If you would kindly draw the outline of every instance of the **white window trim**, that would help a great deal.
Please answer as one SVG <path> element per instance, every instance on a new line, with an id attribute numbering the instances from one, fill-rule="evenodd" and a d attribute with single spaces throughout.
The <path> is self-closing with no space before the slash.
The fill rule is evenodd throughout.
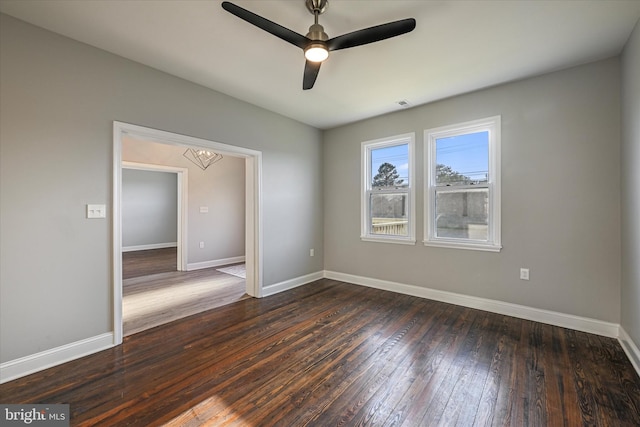
<path id="1" fill-rule="evenodd" d="M 424 135 L 425 146 L 424 155 L 425 174 L 424 223 L 425 237 L 423 241 L 425 246 L 498 252 L 501 250 L 501 178 L 500 174 L 501 154 L 500 150 L 501 140 L 501 115 L 487 118 L 425 130 Z M 489 181 L 486 186 L 489 190 L 489 201 L 488 242 L 483 242 L 468 240 L 436 237 L 435 210 L 435 172 L 436 139 L 481 131 L 489 131 Z"/>
<path id="2" fill-rule="evenodd" d="M 361 157 L 362 161 L 361 178 L 361 241 L 376 242 L 416 245 L 416 231 L 415 175 L 415 132 L 395 136 L 362 142 L 361 147 Z M 394 236 L 374 235 L 369 232 L 369 206 L 367 194 L 371 190 L 370 186 L 371 166 L 371 150 L 402 144 L 408 144 L 409 182 L 409 187 L 407 188 L 408 198 L 408 236 Z"/>

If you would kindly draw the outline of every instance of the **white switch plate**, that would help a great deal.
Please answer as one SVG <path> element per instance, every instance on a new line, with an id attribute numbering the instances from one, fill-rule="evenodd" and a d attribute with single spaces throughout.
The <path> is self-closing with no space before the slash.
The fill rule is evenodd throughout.
<path id="1" fill-rule="evenodd" d="M 520 271 L 520 279 L 523 280 L 529 280 L 529 269 L 527 268 L 521 268 Z"/>
<path id="2" fill-rule="evenodd" d="M 208 213 L 209 211 L 208 207 L 206 206 L 201 206 L 199 209 L 200 213 Z"/>
<path id="3" fill-rule="evenodd" d="M 106 218 L 106 205 L 102 204 L 87 204 L 87 210 L 86 212 L 87 218 L 93 219 L 100 218 Z"/>
<path id="4" fill-rule="evenodd" d="M 205 246 L 205 242 L 203 241 L 202 240 L 199 244 L 199 248 L 203 249 Z"/>
<path id="5" fill-rule="evenodd" d="M 310 249 L 310 256 L 313 257 L 314 255 L 314 249 Z"/>

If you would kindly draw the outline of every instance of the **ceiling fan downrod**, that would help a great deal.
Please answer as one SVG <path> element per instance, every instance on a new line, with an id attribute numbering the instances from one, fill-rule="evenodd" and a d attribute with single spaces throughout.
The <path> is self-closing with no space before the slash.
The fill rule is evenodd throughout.
<path id="1" fill-rule="evenodd" d="M 325 32 L 323 26 L 319 24 L 319 15 L 325 12 L 327 8 L 328 4 L 328 0 L 305 0 L 306 7 L 314 16 L 314 24 L 309 27 L 309 31 L 306 35 L 307 38 L 314 41 L 320 41 L 324 42 L 328 40 L 328 36 Z"/>
<path id="2" fill-rule="evenodd" d="M 319 15 L 325 11 L 328 5 L 328 0 L 305 0 L 306 7 L 314 16 L 314 24 L 309 27 L 309 32 L 305 35 L 311 42 L 304 48 L 305 58 L 309 61 L 316 63 L 320 63 L 327 59 L 329 52 L 326 42 L 329 38 L 324 30 L 323 26 L 319 24 Z"/>

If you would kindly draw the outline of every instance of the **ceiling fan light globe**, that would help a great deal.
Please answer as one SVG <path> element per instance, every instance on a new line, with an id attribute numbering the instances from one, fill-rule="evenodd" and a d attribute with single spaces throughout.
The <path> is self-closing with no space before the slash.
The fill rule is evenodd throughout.
<path id="1" fill-rule="evenodd" d="M 308 61 L 315 62 L 321 62 L 327 59 L 329 55 L 328 50 L 322 45 L 312 45 L 305 49 L 305 57 Z"/>

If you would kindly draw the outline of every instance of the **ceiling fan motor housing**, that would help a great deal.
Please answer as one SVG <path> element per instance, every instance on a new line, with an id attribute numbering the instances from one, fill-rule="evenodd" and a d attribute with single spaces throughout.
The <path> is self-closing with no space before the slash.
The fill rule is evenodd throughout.
<path id="1" fill-rule="evenodd" d="M 329 51 L 326 42 L 329 38 L 324 30 L 323 26 L 318 23 L 318 16 L 326 10 L 327 4 L 327 0 L 306 0 L 305 3 L 310 12 L 314 14 L 314 24 L 310 26 L 309 31 L 306 35 L 307 39 L 311 40 L 304 49 L 305 57 L 308 61 L 319 63 L 323 62 L 328 56 Z"/>
<path id="2" fill-rule="evenodd" d="M 324 41 L 328 40 L 328 35 L 324 32 L 324 28 L 319 24 L 314 24 L 310 26 L 309 31 L 306 36 L 308 38 L 315 41 L 318 40 Z"/>

